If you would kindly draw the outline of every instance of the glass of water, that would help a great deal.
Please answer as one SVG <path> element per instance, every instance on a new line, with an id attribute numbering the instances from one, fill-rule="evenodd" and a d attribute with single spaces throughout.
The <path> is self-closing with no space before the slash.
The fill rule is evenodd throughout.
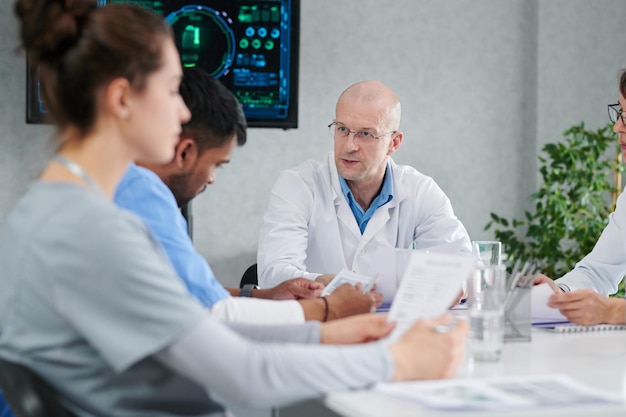
<path id="1" fill-rule="evenodd" d="M 467 290 L 468 296 L 468 310 L 470 329 L 470 334 L 468 344 L 470 356 L 474 361 L 499 361 L 504 341 L 504 304 L 506 284 L 506 270 L 504 266 L 495 265 L 476 268 L 469 281 Z"/>
<path id="2" fill-rule="evenodd" d="M 497 266 L 501 265 L 502 259 L 502 243 L 499 241 L 472 241 L 472 249 L 475 257 L 480 259 L 484 267 Z"/>

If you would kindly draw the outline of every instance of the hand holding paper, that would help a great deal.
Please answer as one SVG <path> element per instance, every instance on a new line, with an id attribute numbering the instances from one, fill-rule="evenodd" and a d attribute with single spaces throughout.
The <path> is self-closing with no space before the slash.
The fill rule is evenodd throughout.
<path id="1" fill-rule="evenodd" d="M 363 293 L 369 292 L 373 287 L 376 281 L 377 277 L 370 277 L 354 273 L 343 268 L 331 281 L 324 289 L 321 295 L 322 297 L 329 295 L 334 291 L 340 286 L 347 283 L 355 286 L 360 283 L 363 287 Z"/>

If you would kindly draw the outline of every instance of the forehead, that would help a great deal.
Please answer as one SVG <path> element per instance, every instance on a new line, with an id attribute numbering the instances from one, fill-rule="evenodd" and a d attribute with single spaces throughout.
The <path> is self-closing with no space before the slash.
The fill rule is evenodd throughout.
<path id="1" fill-rule="evenodd" d="M 219 163 L 224 161 L 229 160 L 235 147 L 237 143 L 237 139 L 236 134 L 233 133 L 229 140 L 226 141 L 222 146 L 216 147 L 208 148 L 204 151 L 200 157 L 204 162 L 209 163 Z"/>
<path id="2" fill-rule="evenodd" d="M 180 58 L 174 42 L 168 37 L 163 37 L 161 57 L 161 66 L 153 75 L 158 78 L 176 80 L 180 80 L 182 77 L 182 67 L 180 63 Z"/>
<path id="3" fill-rule="evenodd" d="M 358 100 L 348 97 L 343 97 L 338 102 L 336 108 L 336 121 L 352 128 L 380 128 L 387 125 L 389 116 L 389 105 L 380 99 L 367 101 Z"/>

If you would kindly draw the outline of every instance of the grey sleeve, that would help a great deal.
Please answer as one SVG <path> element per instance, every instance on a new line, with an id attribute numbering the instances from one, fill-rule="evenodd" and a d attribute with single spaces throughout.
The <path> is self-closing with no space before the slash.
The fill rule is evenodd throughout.
<path id="1" fill-rule="evenodd" d="M 129 214 L 122 215 L 118 213 L 105 217 L 103 213 L 89 235 L 79 231 L 68 239 L 74 245 L 64 252 L 64 256 L 48 256 L 53 264 L 49 269 L 57 274 L 52 298 L 58 311 L 93 346 L 97 347 L 98 351 L 116 371 L 123 371 L 141 359 L 158 351 L 199 322 L 207 315 L 206 310 L 189 294 L 156 241 L 149 236 L 145 226 Z"/>
<path id="2" fill-rule="evenodd" d="M 207 318 L 186 332 L 174 342 L 156 354 L 156 359 L 174 371 L 196 382 L 226 401 L 254 407 L 279 406 L 309 398 L 318 397 L 333 391 L 362 388 L 390 379 L 393 371 L 393 360 L 387 348 L 380 343 L 346 346 L 334 346 L 261 343 L 251 341 L 232 331 L 221 323 Z M 250 389 L 255 387 L 263 389 Z"/>
<path id="3" fill-rule="evenodd" d="M 320 323 L 316 321 L 310 321 L 302 324 L 278 325 L 256 325 L 232 322 L 225 322 L 224 324 L 234 331 L 251 340 L 269 342 L 284 342 L 304 344 L 320 343 L 321 333 Z"/>

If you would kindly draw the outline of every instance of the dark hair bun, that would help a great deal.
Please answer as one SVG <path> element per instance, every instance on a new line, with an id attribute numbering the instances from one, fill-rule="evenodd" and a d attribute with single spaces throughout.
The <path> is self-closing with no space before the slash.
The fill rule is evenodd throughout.
<path id="1" fill-rule="evenodd" d="M 96 0 L 17 0 L 15 6 L 15 13 L 21 21 L 21 38 L 22 46 L 34 61 L 44 61 L 53 62 L 64 55 L 66 51 L 76 44 L 81 33 L 82 29 L 90 14 L 97 6 Z"/>

